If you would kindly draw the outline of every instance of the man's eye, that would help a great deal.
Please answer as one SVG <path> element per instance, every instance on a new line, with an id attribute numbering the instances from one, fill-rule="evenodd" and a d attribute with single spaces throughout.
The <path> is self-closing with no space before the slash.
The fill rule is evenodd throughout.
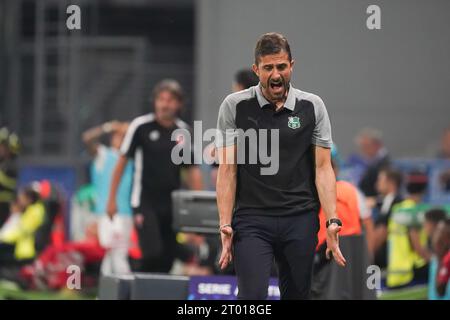
<path id="1" fill-rule="evenodd" d="M 272 69 L 272 67 L 270 66 L 266 66 L 263 68 L 267 71 L 273 70 Z"/>
<path id="2" fill-rule="evenodd" d="M 278 70 L 282 71 L 286 69 L 287 66 L 285 65 L 280 65 L 279 67 L 278 65 Z"/>

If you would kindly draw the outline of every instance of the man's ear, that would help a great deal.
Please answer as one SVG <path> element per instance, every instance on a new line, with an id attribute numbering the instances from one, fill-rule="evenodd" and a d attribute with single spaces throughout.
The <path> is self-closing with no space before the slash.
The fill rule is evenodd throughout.
<path id="1" fill-rule="evenodd" d="M 290 65 L 291 71 L 292 73 L 294 65 L 295 64 L 295 60 L 293 58 L 291 61 L 291 67 Z"/>
<path id="2" fill-rule="evenodd" d="M 255 64 L 253 64 L 252 67 L 253 72 L 259 77 L 259 70 L 257 65 Z"/>

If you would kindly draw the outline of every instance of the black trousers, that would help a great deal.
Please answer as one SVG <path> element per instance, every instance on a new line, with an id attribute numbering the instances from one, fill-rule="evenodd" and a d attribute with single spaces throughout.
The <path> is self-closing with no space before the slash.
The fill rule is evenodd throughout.
<path id="1" fill-rule="evenodd" d="M 153 197 L 147 197 L 141 200 L 140 212 L 144 217 L 144 221 L 142 226 L 137 228 L 140 247 L 143 255 L 139 268 L 141 272 L 147 272 L 168 273 L 172 267 L 177 251 L 178 245 L 176 241 L 176 235 L 172 227 L 172 215 L 171 202 L 162 197 L 158 200 Z"/>
<path id="2" fill-rule="evenodd" d="M 272 263 L 274 258 L 278 267 L 280 294 L 282 299 L 308 299 L 310 295 L 314 254 L 317 243 L 317 233 L 319 229 L 319 223 L 317 211 L 288 216 L 241 215 L 237 214 L 233 217 L 232 226 L 234 231 L 233 242 L 234 265 L 238 282 L 238 299 L 253 300 L 262 300 L 267 298 L 268 287 Z"/>

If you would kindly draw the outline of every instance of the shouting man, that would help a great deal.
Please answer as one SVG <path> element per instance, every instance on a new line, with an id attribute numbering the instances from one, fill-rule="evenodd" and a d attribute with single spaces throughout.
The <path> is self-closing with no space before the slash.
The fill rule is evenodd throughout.
<path id="1" fill-rule="evenodd" d="M 319 96 L 293 88 L 290 82 L 294 64 L 287 39 L 279 33 L 263 34 L 256 44 L 253 70 L 259 78 L 259 85 L 227 96 L 221 105 L 218 117 L 216 144 L 219 160 L 218 176 L 216 189 L 220 220 L 219 230 L 222 238 L 222 252 L 219 263 L 221 268 L 225 268 L 233 259 L 238 281 L 238 299 L 266 299 L 271 268 L 274 257 L 278 265 L 281 299 L 307 299 L 310 292 L 313 260 L 319 227 L 318 213 L 321 205 L 327 219 L 327 257 L 332 256 L 339 265 L 344 266 L 346 262 L 339 248 L 338 235 L 342 224 L 336 213 L 336 181 L 331 162 L 330 149 L 332 145 L 331 127 L 326 108 Z M 267 167 L 260 160 L 250 163 L 239 161 L 237 156 L 242 151 L 247 159 L 256 157 L 248 153 L 255 152 L 259 153 L 278 148 L 279 166 L 276 174 L 264 175 L 262 168 Z M 241 143 L 240 134 L 249 130 L 279 131 L 279 139 L 269 140 L 265 143 Z"/>

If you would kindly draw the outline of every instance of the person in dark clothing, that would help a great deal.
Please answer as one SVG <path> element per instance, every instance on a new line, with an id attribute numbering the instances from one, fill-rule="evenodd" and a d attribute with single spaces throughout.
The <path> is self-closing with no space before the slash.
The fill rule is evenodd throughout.
<path id="1" fill-rule="evenodd" d="M 188 125 L 177 117 L 183 103 L 183 93 L 180 85 L 174 80 L 164 80 L 157 84 L 153 92 L 154 112 L 136 118 L 130 124 L 120 149 L 120 156 L 114 171 L 107 208 L 108 216 L 113 217 L 116 213 L 116 193 L 126 164 L 129 158 L 134 159 L 134 174 L 131 201 L 135 223 L 139 236 L 139 242 L 143 256 L 141 263 L 141 271 L 150 272 L 169 272 L 177 254 L 178 246 L 175 233 L 172 228 L 172 213 L 171 192 L 181 187 L 181 171 L 183 164 L 178 165 L 173 162 L 171 156 L 172 149 L 181 141 L 172 141 L 172 133 L 179 128 L 188 129 Z M 187 184 L 192 189 L 198 190 L 202 188 L 202 175 L 197 165 L 186 165 L 187 173 Z"/>
<path id="2" fill-rule="evenodd" d="M 380 170 L 385 167 L 389 166 L 390 162 L 389 156 L 387 150 L 383 144 L 381 132 L 377 130 L 369 128 L 365 128 L 358 135 L 356 141 L 362 155 L 366 162 L 367 166 L 360 180 L 358 187 L 363 192 L 366 197 L 376 197 L 378 193 L 376 189 L 376 183 Z"/>
<path id="3" fill-rule="evenodd" d="M 400 191 L 402 183 L 402 173 L 394 169 L 384 168 L 379 172 L 376 184 L 376 188 L 379 195 L 373 209 L 376 212 L 374 224 L 375 225 L 374 232 L 374 263 L 381 268 L 386 268 L 387 264 L 387 228 L 389 219 L 394 205 L 403 201 Z"/>
<path id="4" fill-rule="evenodd" d="M 242 69 L 238 71 L 237 71 L 234 78 L 233 89 L 234 92 L 242 91 L 258 84 L 259 80 L 257 76 L 252 69 Z"/>
<path id="5" fill-rule="evenodd" d="M 239 299 L 266 299 L 273 259 L 277 262 L 279 274 L 281 299 L 308 299 L 310 295 L 313 263 L 319 225 L 318 213 L 320 205 L 324 210 L 327 221 L 327 256 L 334 259 L 342 267 L 346 262 L 339 248 L 338 235 L 342 225 L 336 214 L 336 180 L 331 164 L 331 125 L 325 105 L 320 96 L 297 89 L 290 83 L 294 62 L 287 39 L 279 33 L 269 33 L 261 36 L 256 45 L 253 69 L 260 81 L 258 85 L 229 95 L 223 100 L 218 113 L 216 143 L 219 166 L 216 186 L 222 248 L 219 264 L 222 270 L 233 261 L 237 277 Z M 244 132 L 255 133 L 255 138 L 262 130 L 267 130 L 281 135 L 269 141 L 245 141 Z M 244 160 L 261 153 L 263 149 L 274 155 L 273 166 L 269 167 L 262 160 L 239 161 L 239 154 L 243 155 Z"/>

